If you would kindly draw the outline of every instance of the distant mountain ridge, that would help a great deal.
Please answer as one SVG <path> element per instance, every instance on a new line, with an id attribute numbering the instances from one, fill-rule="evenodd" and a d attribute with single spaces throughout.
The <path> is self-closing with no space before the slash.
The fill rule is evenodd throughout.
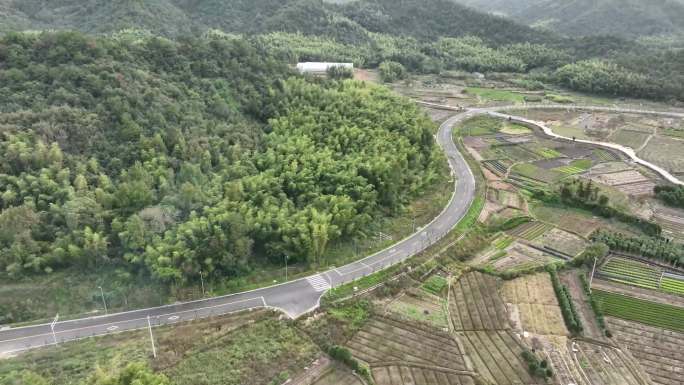
<path id="1" fill-rule="evenodd" d="M 601 35 L 612 35 L 630 38 L 641 36 L 668 35 L 684 34 L 684 0 L 679 0 L 453 0 L 482 11 L 505 15 L 519 22 L 552 30 L 559 33 L 572 36 Z"/>

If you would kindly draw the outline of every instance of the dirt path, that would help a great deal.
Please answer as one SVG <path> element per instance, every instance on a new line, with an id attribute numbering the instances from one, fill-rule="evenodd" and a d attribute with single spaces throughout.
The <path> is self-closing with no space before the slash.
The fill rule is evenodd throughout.
<path id="1" fill-rule="evenodd" d="M 561 281 L 568 287 L 574 304 L 579 312 L 580 317 L 584 330 L 583 334 L 587 337 L 598 340 L 602 340 L 604 337 L 602 332 L 597 323 L 596 318 L 586 295 L 585 294 L 576 270 L 564 271 L 560 276 Z"/>
<path id="2" fill-rule="evenodd" d="M 622 294 L 649 301 L 672 305 L 682 307 L 684 307 L 684 297 L 641 288 L 595 278 L 592 284 L 592 288 L 605 291 Z"/>

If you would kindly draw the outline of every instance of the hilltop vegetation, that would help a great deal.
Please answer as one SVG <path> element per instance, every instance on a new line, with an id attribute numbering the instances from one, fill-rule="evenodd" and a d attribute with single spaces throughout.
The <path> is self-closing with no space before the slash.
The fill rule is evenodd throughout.
<path id="1" fill-rule="evenodd" d="M 78 0 L 38 1 L 0 0 L 0 32 L 13 30 L 74 29 L 90 33 L 114 33 L 126 29 L 131 36 L 159 35 L 175 39 L 204 35 L 232 38 L 242 35 L 288 62 L 325 60 L 330 61 L 353 61 L 357 66 L 375 68 L 388 61 L 401 63 L 411 73 L 438 73 L 444 70 L 527 73 L 535 85 L 540 82 L 553 83 L 574 90 L 612 96 L 623 96 L 664 100 L 684 100 L 684 73 L 679 69 L 684 50 L 611 37 L 565 38 L 553 32 L 537 30 L 501 17 L 481 13 L 449 0 L 368 0 L 333 2 L 318 0 L 237 0 L 215 1 L 167 0 L 120 0 L 108 2 L 96 0 Z M 593 25 L 606 25 L 605 20 L 613 20 L 621 26 L 632 28 L 629 17 L 601 15 Z M 587 9 L 579 4 L 570 9 Z"/>
<path id="2" fill-rule="evenodd" d="M 642 36 L 680 34 L 684 33 L 684 4 L 679 0 L 657 0 L 653 1 L 631 0 L 515 0 L 455 0 L 458 2 L 486 12 L 492 12 L 505 15 L 526 24 L 573 36 L 602 35 L 613 35 L 631 38 Z"/>
<path id="3" fill-rule="evenodd" d="M 180 282 L 197 277 L 200 271 L 226 276 L 240 275 L 272 257 L 280 261 L 285 253 L 293 260 L 316 263 L 331 241 L 361 236 L 375 216 L 395 213 L 434 178 L 438 157 L 432 137 L 433 124 L 411 103 L 390 94 L 386 89 L 351 81 L 311 81 L 296 77 L 287 66 L 241 39 L 199 39 L 175 42 L 161 38 L 130 39 L 86 36 L 72 32 L 9 35 L 0 40 L 0 152 L 6 155 L 0 160 L 0 269 L 14 275 L 51 271 L 76 266 L 87 271 L 102 266 L 121 266 L 150 273 L 159 280 Z"/>

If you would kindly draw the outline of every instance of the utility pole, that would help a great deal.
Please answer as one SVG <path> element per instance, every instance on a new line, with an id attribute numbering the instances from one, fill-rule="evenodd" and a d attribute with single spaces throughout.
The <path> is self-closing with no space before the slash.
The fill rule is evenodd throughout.
<path id="1" fill-rule="evenodd" d="M 591 290 L 594 275 L 595 271 L 595 269 L 597 262 L 597 257 L 594 257 L 594 262 L 590 279 L 589 284 L 589 290 L 590 294 L 592 289 Z"/>
<path id="2" fill-rule="evenodd" d="M 284 256 L 285 260 L 285 282 L 289 281 L 288 280 L 288 258 L 289 258 L 287 254 Z"/>
<path id="3" fill-rule="evenodd" d="M 205 295 L 205 288 L 203 278 L 203 272 L 200 270 L 199 272 L 201 280 L 201 285 L 203 298 Z"/>
<path id="4" fill-rule="evenodd" d="M 153 356 L 155 358 L 157 357 L 156 352 L 156 350 L 153 336 L 152 332 L 150 319 L 149 315 L 147 315 L 147 319 L 149 332 Z"/>
<path id="5" fill-rule="evenodd" d="M 54 329 L 55 326 L 59 318 L 59 316 L 57 313 L 56 315 L 50 326 L 52 333 L 55 345 L 59 344 L 58 343 Z"/>
<path id="6" fill-rule="evenodd" d="M 97 287 L 100 289 L 101 295 L 102 300 L 105 312 L 105 314 L 108 314 L 108 311 L 104 295 L 103 290 L 104 289 L 100 286 Z"/>

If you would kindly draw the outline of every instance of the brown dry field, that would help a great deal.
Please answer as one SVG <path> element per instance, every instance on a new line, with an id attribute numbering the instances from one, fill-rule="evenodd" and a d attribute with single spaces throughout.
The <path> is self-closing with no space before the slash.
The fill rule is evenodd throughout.
<path id="1" fill-rule="evenodd" d="M 507 248 L 507 255 L 493 262 L 492 265 L 496 270 L 501 271 L 513 270 L 526 268 L 544 265 L 553 261 L 557 260 L 556 258 L 517 241 Z"/>
<path id="2" fill-rule="evenodd" d="M 545 272 L 526 276 L 505 282 L 503 286 L 503 297 L 510 309 L 512 309 L 511 314 L 516 314 L 518 319 L 511 320 L 517 329 L 540 335 L 567 335 L 567 332 L 549 276 Z"/>
<path id="3" fill-rule="evenodd" d="M 426 366 L 406 366 L 398 363 L 393 365 L 389 365 L 377 366 L 373 368 L 372 373 L 374 379 L 377 385 L 475 385 L 476 383 L 472 375 L 445 369 L 433 368 Z"/>
<path id="4" fill-rule="evenodd" d="M 338 365 L 332 365 L 329 370 L 323 373 L 312 385 L 363 385 L 363 383 L 347 369 L 342 367 Z M 305 382 L 303 383 L 290 383 L 293 385 L 309 385 L 309 383 Z"/>
<path id="5" fill-rule="evenodd" d="M 683 351 L 684 341 L 684 333 L 680 333 L 669 330 L 653 327 L 633 322 L 607 317 L 608 324 L 620 346 L 627 348 L 638 361 L 644 370 L 655 384 L 670 385 L 679 385 L 684 384 L 684 355 Z"/>
<path id="6" fill-rule="evenodd" d="M 539 383 L 531 377 L 521 356 L 524 344 L 509 330 L 481 330 L 479 331 L 458 331 L 457 335 L 464 345 L 468 356 L 477 372 L 489 383 L 500 385 L 533 384 Z"/>
<path id="7" fill-rule="evenodd" d="M 452 287 L 449 303 L 449 309 L 452 323 L 455 330 L 496 330 L 509 328 L 505 306 L 499 294 L 500 279 L 477 272 L 472 272 L 463 275 Z"/>
<path id="8" fill-rule="evenodd" d="M 375 317 L 365 324 L 362 328 L 347 344 L 353 356 L 369 364 L 372 368 L 377 365 L 388 362 L 399 362 L 404 365 L 419 364 L 458 370 L 467 370 L 463 355 L 456 341 L 448 333 L 426 325 L 421 325 L 390 315 Z"/>
<path id="9" fill-rule="evenodd" d="M 557 228 L 553 228 L 540 236 L 534 242 L 535 244 L 547 247 L 573 257 L 581 253 L 586 248 L 587 244 L 583 239 L 576 235 Z"/>

